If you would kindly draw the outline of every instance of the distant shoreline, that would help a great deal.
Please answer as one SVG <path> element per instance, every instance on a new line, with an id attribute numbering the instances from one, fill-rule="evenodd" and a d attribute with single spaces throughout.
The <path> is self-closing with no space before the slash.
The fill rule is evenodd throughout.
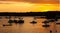
<path id="1" fill-rule="evenodd" d="M 46 16 L 48 18 L 56 18 L 58 16 L 60 19 L 60 12 L 58 11 L 49 11 L 47 12 L 29 12 L 23 13 L 11 12 L 0 12 L 0 16 Z"/>

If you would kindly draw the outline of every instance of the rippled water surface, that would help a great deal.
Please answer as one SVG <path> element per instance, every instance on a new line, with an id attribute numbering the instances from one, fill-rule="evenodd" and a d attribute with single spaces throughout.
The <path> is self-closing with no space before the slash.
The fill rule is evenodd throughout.
<path id="1" fill-rule="evenodd" d="M 51 29 L 54 31 L 55 30 L 51 28 L 53 28 L 55 27 L 53 26 L 52 25 L 49 29 L 49 26 L 48 28 L 42 27 L 43 23 L 41 23 L 47 19 L 43 18 L 36 19 L 37 23 L 36 24 L 32 24 L 29 22 L 33 21 L 33 17 L 24 17 L 23 20 L 24 18 L 24 23 L 22 24 L 17 24 L 13 23 L 12 26 L 3 26 L 3 24 L 8 24 L 8 19 L 2 18 L 4 19 L 0 19 L 0 33 L 50 33 L 50 29 Z M 54 23 L 50 24 L 53 25 L 54 25 Z"/>

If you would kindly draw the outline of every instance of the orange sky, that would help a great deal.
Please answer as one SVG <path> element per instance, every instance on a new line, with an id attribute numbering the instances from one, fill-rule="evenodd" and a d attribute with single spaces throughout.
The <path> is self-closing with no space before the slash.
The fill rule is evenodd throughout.
<path id="1" fill-rule="evenodd" d="M 57 4 L 59 0 L 0 0 L 3 1 L 12 1 L 21 2 L 25 2 L 36 3 L 46 3 Z"/>
<path id="2" fill-rule="evenodd" d="M 58 0 L 2 0 L 4 1 L 1 0 L 0 3 L 0 12 L 41 12 L 52 11 L 56 11 L 56 10 L 60 11 L 60 4 L 57 3 L 59 3 Z M 59 6 L 58 7 L 58 5 L 59 5 Z"/>

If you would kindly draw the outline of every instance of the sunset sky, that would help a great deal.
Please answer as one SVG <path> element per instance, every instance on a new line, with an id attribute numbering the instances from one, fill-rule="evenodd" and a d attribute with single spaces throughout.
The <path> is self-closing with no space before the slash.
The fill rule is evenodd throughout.
<path id="1" fill-rule="evenodd" d="M 60 3 L 59 5 L 60 1 L 58 0 L 0 0 L 0 12 L 41 12 L 52 11 L 56 11 L 56 10 L 60 11 Z"/>

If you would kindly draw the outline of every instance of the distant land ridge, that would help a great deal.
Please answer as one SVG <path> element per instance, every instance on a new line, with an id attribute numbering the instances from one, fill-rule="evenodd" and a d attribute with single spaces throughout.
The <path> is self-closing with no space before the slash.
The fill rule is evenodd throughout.
<path id="1" fill-rule="evenodd" d="M 58 11 L 49 11 L 47 12 L 29 12 L 23 13 L 11 12 L 0 12 L 0 16 L 46 16 L 48 18 L 54 18 L 59 17 L 60 19 L 60 12 Z"/>

